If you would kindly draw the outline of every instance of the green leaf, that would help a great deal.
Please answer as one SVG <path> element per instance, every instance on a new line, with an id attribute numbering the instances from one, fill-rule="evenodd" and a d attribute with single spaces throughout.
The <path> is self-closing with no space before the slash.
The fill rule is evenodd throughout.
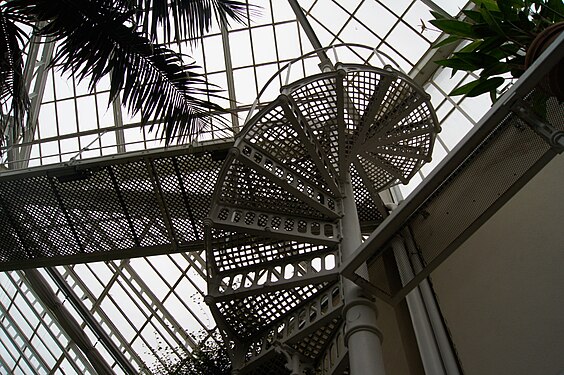
<path id="1" fill-rule="evenodd" d="M 478 49 L 478 48 L 482 43 L 481 39 L 470 43 L 460 50 L 459 52 L 472 52 Z"/>
<path id="2" fill-rule="evenodd" d="M 28 34 L 17 24 L 21 25 L 22 21 L 27 24 L 27 20 L 25 20 L 9 9 L 0 8 L 0 122 L 0 146 L 4 139 L 6 128 L 5 118 L 10 115 L 17 130 L 24 129 L 24 118 L 25 112 L 29 109 L 30 101 L 25 85 L 23 57 Z"/>
<path id="3" fill-rule="evenodd" d="M 506 36 L 505 32 L 502 29 L 500 25 L 501 19 L 500 20 L 501 17 L 499 12 L 495 13 L 491 12 L 490 10 L 485 7 L 481 7 L 480 12 L 486 22 L 490 27 L 493 30 L 499 35 L 502 36 Z"/>
<path id="4" fill-rule="evenodd" d="M 488 93 L 490 93 L 490 98 L 493 104 L 494 103 L 497 101 L 497 90 L 492 90 Z"/>
<path id="5" fill-rule="evenodd" d="M 564 20 L 564 2 L 561 0 L 548 0 L 544 6 L 542 12 L 541 10 L 541 15 L 549 19 L 554 23 L 560 22 Z"/>
<path id="6" fill-rule="evenodd" d="M 498 75 L 510 72 L 512 68 L 509 64 L 499 62 L 483 70 L 480 74 L 481 77 L 488 77 L 496 75 Z"/>
<path id="7" fill-rule="evenodd" d="M 472 25 L 472 31 L 475 35 L 474 39 L 484 39 L 490 37 L 498 36 L 498 35 L 495 30 L 492 30 L 490 26 L 486 23 L 482 23 L 478 24 Z"/>
<path id="8" fill-rule="evenodd" d="M 496 0 L 470 0 L 478 7 L 484 7 L 490 10 L 495 11 L 499 11 L 499 8 Z"/>
<path id="9" fill-rule="evenodd" d="M 443 40 L 438 42 L 434 45 L 433 44 L 433 48 L 437 48 L 456 42 L 460 40 L 460 38 L 456 36 L 449 36 Z"/>
<path id="10" fill-rule="evenodd" d="M 448 17 L 442 13 L 441 13 L 431 10 L 430 12 L 432 16 L 436 19 L 448 19 Z"/>
<path id="11" fill-rule="evenodd" d="M 445 59 L 447 60 L 441 60 L 435 61 L 435 63 L 441 66 L 448 67 L 456 70 L 473 71 L 481 68 L 468 62 L 455 57 L 456 58 Z"/>
<path id="12" fill-rule="evenodd" d="M 214 22 L 227 25 L 230 19 L 243 24 L 247 22 L 247 9 L 252 15 L 257 9 L 253 6 L 247 6 L 244 2 L 229 0 L 192 0 L 188 1 L 176 0 L 131 0 L 137 8 L 136 17 L 137 23 L 141 24 L 144 34 L 154 41 L 161 35 L 167 43 L 173 40 L 187 39 L 196 40 L 210 30 Z"/>
<path id="13" fill-rule="evenodd" d="M 489 37 L 484 39 L 480 46 L 476 50 L 483 53 L 489 53 L 490 51 L 494 51 L 500 48 L 506 41 L 506 39 L 500 36 L 495 36 L 493 37 Z"/>
<path id="14" fill-rule="evenodd" d="M 479 11 L 471 10 L 463 10 L 462 12 L 470 19 L 474 21 L 474 22 L 481 23 L 485 22 L 483 18 L 483 17 Z"/>
<path id="15" fill-rule="evenodd" d="M 429 21 L 431 24 L 448 34 L 458 36 L 460 37 L 473 39 L 477 36 L 473 29 L 471 24 L 462 21 L 447 19 L 437 19 Z"/>
<path id="16" fill-rule="evenodd" d="M 496 77 L 488 79 L 481 78 L 459 87 L 448 94 L 452 96 L 465 95 L 469 97 L 473 97 L 478 96 L 484 93 L 489 92 L 496 89 L 503 84 L 505 78 L 499 77 Z"/>
<path id="17" fill-rule="evenodd" d="M 476 52 L 458 52 L 453 55 L 459 59 L 478 68 L 487 68 L 498 63 L 500 61 L 494 57 L 484 53 Z"/>
<path id="18" fill-rule="evenodd" d="M 525 3 L 521 0 L 498 0 L 498 5 L 500 12 L 504 15 L 504 19 L 509 20 L 518 20 L 518 9 L 523 9 Z"/>

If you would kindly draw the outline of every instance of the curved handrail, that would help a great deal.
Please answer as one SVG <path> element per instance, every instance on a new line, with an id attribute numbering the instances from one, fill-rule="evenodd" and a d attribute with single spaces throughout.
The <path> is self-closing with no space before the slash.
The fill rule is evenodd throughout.
<path id="1" fill-rule="evenodd" d="M 368 64 L 369 60 L 374 57 L 378 58 L 382 66 L 391 65 L 400 72 L 405 73 L 401 68 L 387 53 L 380 51 L 376 48 L 361 44 L 353 43 L 341 43 L 313 50 L 299 57 L 292 59 L 275 72 L 267 81 L 263 87 L 259 92 L 250 109 L 244 122 L 247 123 L 253 116 L 256 110 L 261 97 L 275 79 L 283 74 L 283 72 L 287 70 L 285 82 L 285 85 L 288 84 L 292 66 L 297 63 L 305 60 L 321 52 L 333 51 L 334 61 L 334 65 L 339 62 L 337 51 L 337 49 L 347 48 L 349 50 L 360 49 L 373 51 L 369 57 L 365 59 L 356 54 L 364 64 Z M 387 61 L 384 60 L 385 57 Z"/>

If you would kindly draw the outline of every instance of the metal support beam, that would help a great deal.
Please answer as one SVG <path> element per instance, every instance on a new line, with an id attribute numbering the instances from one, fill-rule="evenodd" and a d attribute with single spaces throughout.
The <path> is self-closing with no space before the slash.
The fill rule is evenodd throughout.
<path id="1" fill-rule="evenodd" d="M 296 16 L 297 20 L 304 30 L 308 38 L 314 49 L 322 49 L 323 47 L 318 39 L 316 34 L 299 4 L 297 0 L 288 0 L 290 5 Z M 327 69 L 333 69 L 333 64 L 327 55 L 325 51 L 320 51 L 316 53 L 321 61 L 319 65 L 321 70 L 324 71 Z"/>
<path id="2" fill-rule="evenodd" d="M 419 288 L 432 328 L 447 375 L 459 375 L 461 372 L 459 367 L 459 363 L 452 345 L 449 339 L 448 333 L 443 321 L 440 310 L 428 280 L 427 278 L 420 283 Z M 420 258 L 414 241 L 409 231 L 406 227 L 403 231 L 403 235 L 405 243 L 411 262 L 414 271 L 419 274 L 423 269 L 423 265 Z"/>
<path id="3" fill-rule="evenodd" d="M 281 344 L 277 344 L 275 350 L 279 353 L 283 354 L 286 358 L 287 361 L 286 368 L 290 370 L 292 375 L 302 375 L 306 374 L 307 369 L 313 367 L 311 363 L 309 363 L 307 358 L 305 357 L 299 352 L 287 345 Z"/>
<path id="4" fill-rule="evenodd" d="M 51 310 L 61 326 L 70 337 L 84 353 L 98 374 L 114 374 L 114 372 L 83 331 L 79 324 L 74 317 L 62 304 L 41 274 L 36 270 L 28 270 L 23 272 L 33 289 L 39 299 Z"/>
<path id="5" fill-rule="evenodd" d="M 541 118 L 536 114 L 527 106 L 524 104 L 522 105 L 518 105 L 514 112 L 524 121 L 542 138 L 546 141 L 546 143 L 558 153 L 564 152 L 564 131 L 557 129 L 545 120 Z"/>
<path id="6" fill-rule="evenodd" d="M 92 330 L 117 363 L 128 373 L 132 374 L 138 371 L 131 363 L 131 362 L 119 349 L 107 333 L 93 316 L 91 312 L 87 309 L 78 296 L 58 272 L 51 268 L 47 268 L 47 272 L 65 296 L 70 302 L 85 322 Z M 34 270 L 28 270 L 25 275 L 31 272 L 38 272 Z"/>
<path id="7" fill-rule="evenodd" d="M 53 55 L 55 43 L 49 37 L 43 44 L 43 49 L 41 59 L 37 65 L 36 78 L 33 92 L 30 95 L 31 102 L 27 122 L 26 130 L 21 143 L 24 144 L 30 143 L 34 138 L 38 123 L 39 112 L 47 81 L 47 69 Z M 27 167 L 31 152 L 32 145 L 30 144 L 20 148 L 17 152 L 17 161 L 13 169 Z"/>
<path id="8" fill-rule="evenodd" d="M 232 129 L 234 134 L 239 134 L 240 128 L 239 119 L 235 111 L 237 106 L 235 85 L 233 72 L 233 68 L 231 56 L 231 51 L 228 30 L 227 32 L 227 27 L 223 22 L 220 26 L 223 49 L 224 55 L 224 59 L 226 70 L 227 87 L 228 93 L 229 104 L 231 111 Z"/>
<path id="9" fill-rule="evenodd" d="M 123 122 L 122 105 L 120 96 L 118 95 L 112 102 L 113 115 L 114 121 L 114 125 L 116 128 L 115 133 L 116 141 L 116 145 L 118 153 L 122 153 L 126 152 L 124 131 L 123 126 Z"/>

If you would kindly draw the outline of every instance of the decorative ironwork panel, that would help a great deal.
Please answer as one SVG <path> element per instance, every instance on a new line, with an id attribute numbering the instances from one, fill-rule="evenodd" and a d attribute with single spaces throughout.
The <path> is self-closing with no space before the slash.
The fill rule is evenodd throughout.
<path id="1" fill-rule="evenodd" d="M 235 142 L 235 146 L 222 168 L 213 198 L 206 238 L 208 266 L 208 302 L 222 329 L 246 349 L 246 368 L 255 368 L 272 359 L 277 345 L 286 345 L 313 363 L 327 359 L 330 365 L 321 367 L 326 371 L 342 370 L 346 351 L 335 352 L 342 318 L 336 310 L 320 319 L 322 306 L 314 303 L 327 297 L 326 288 L 338 280 L 341 257 L 341 228 L 343 217 L 342 201 L 346 184 L 352 184 L 358 217 L 353 217 L 366 231 L 375 228 L 387 214 L 378 192 L 396 182 L 406 183 L 430 157 L 438 126 L 427 95 L 405 76 L 396 72 L 364 66 L 339 64 L 336 70 L 308 77 L 282 88 L 282 95 L 251 118 Z"/>

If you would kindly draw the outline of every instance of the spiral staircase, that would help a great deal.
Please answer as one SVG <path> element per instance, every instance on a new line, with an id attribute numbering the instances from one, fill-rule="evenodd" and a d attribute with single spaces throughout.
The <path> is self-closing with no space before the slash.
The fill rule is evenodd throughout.
<path id="1" fill-rule="evenodd" d="M 298 356 L 302 365 L 322 374 L 346 373 L 347 369 L 347 353 L 343 338 L 344 325 L 341 314 L 345 301 L 339 273 L 339 266 L 343 256 L 341 246 L 341 222 L 343 218 L 343 183 L 349 180 L 353 187 L 359 223 L 365 233 L 377 226 L 387 214 L 378 193 L 398 182 L 407 183 L 423 164 L 430 160 L 438 124 L 427 95 L 404 75 L 388 67 L 383 69 L 357 64 L 337 64 L 333 70 L 305 78 L 282 88 L 279 96 L 248 121 L 225 161 L 217 183 L 206 228 L 206 242 L 208 266 L 208 303 L 229 344 L 234 366 L 241 373 L 280 374 L 285 372 L 286 358 Z"/>

